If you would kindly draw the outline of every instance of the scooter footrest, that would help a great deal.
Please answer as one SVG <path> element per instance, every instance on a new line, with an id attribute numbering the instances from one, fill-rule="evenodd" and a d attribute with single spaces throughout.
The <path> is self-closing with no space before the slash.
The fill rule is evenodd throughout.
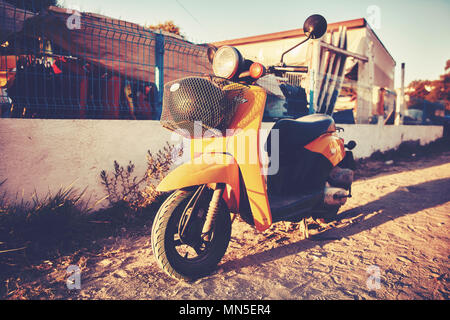
<path id="1" fill-rule="evenodd" d="M 269 202 L 270 206 L 272 215 L 272 219 L 274 222 L 281 221 L 288 221 L 300 219 L 306 216 L 311 210 L 318 202 L 323 201 L 323 191 L 315 193 L 297 196 L 269 196 Z"/>

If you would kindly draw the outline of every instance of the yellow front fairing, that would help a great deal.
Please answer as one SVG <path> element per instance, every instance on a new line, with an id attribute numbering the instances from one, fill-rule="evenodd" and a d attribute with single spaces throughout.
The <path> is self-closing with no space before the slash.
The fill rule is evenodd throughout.
<path id="1" fill-rule="evenodd" d="M 260 230 L 266 230 L 272 223 L 270 207 L 268 201 L 266 183 L 262 171 L 262 166 L 260 156 L 260 149 L 259 132 L 264 111 L 266 96 L 264 89 L 256 86 L 245 87 L 245 93 L 225 134 L 221 137 L 207 137 L 191 140 L 191 161 L 182 165 L 170 173 L 157 188 L 161 191 L 167 191 L 186 187 L 190 185 L 195 185 L 220 182 L 226 183 L 228 192 L 224 193 L 224 198 L 231 210 L 239 211 L 239 200 L 240 196 L 239 187 L 239 168 L 246 189 L 256 228 Z"/>
<path id="2" fill-rule="evenodd" d="M 224 183 L 228 186 L 224 196 L 229 208 L 233 212 L 238 212 L 239 206 L 240 191 L 239 180 L 234 177 L 239 177 L 239 167 L 231 155 L 221 153 L 217 154 L 206 154 L 206 153 L 174 169 L 169 175 L 165 177 L 157 187 L 157 191 L 164 192 L 196 185 L 215 183 Z"/>
<path id="3" fill-rule="evenodd" d="M 264 89 L 254 86 L 247 92 L 245 96 L 246 102 L 240 105 L 232 122 L 230 127 L 235 130 L 235 133 L 227 139 L 227 152 L 233 155 L 239 165 L 244 182 L 253 216 L 256 228 L 261 231 L 267 229 L 272 223 L 272 218 L 267 193 L 266 182 L 262 172 L 262 165 L 260 157 L 260 149 L 259 132 L 264 111 L 266 96 Z"/>

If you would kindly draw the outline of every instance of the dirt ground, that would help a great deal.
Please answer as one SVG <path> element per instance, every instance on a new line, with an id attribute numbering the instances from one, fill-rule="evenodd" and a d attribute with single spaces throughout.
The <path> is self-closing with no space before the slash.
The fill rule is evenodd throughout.
<path id="1" fill-rule="evenodd" d="M 233 222 L 232 241 L 216 272 L 193 283 L 178 282 L 165 275 L 158 267 L 152 252 L 150 241 L 150 225 L 143 226 L 142 230 L 103 240 L 101 252 L 80 252 L 77 264 L 81 271 L 81 289 L 68 290 L 66 286 L 68 260 L 47 261 L 48 272 L 45 277 L 36 282 L 44 293 L 40 297 L 67 299 L 302 299 L 449 299 L 450 287 L 449 257 L 450 195 L 450 152 L 435 157 L 411 162 L 404 162 L 385 165 L 382 173 L 369 178 L 360 177 L 353 185 L 353 197 L 340 209 L 340 220 L 324 226 L 309 220 L 310 239 L 305 239 L 301 224 L 278 223 L 262 234 L 238 219 Z"/>

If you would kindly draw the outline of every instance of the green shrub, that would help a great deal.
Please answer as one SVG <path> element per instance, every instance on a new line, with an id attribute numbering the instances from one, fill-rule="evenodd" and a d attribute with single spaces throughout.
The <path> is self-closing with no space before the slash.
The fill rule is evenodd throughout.
<path id="1" fill-rule="evenodd" d="M 168 143 L 163 149 L 154 154 L 148 151 L 147 156 L 147 169 L 142 177 L 134 176 L 135 165 L 130 161 L 126 167 L 121 166 L 117 161 L 114 161 L 114 171 L 108 174 L 104 169 L 100 174 L 101 182 L 107 194 L 107 198 L 111 206 L 123 205 L 135 211 L 149 206 L 156 201 L 162 194 L 156 191 L 157 184 L 166 176 L 172 165 L 175 157 L 181 156 L 183 151 Z"/>

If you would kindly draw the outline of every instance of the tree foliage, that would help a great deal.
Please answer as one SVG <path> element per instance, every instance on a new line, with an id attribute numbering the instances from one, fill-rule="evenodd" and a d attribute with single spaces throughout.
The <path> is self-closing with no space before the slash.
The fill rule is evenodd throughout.
<path id="1" fill-rule="evenodd" d="M 440 76 L 439 80 L 416 80 L 411 82 L 408 87 L 409 95 L 411 100 L 420 99 L 424 99 L 433 102 L 437 102 L 441 103 L 445 105 L 447 110 L 450 110 L 450 59 L 446 61 L 445 71 L 444 74 Z"/>
<path id="2" fill-rule="evenodd" d="M 180 29 L 177 25 L 175 25 L 173 21 L 169 20 L 170 21 L 165 21 L 164 23 L 160 23 L 156 25 L 152 25 L 146 26 L 149 28 L 153 30 L 161 30 L 181 36 Z"/>

